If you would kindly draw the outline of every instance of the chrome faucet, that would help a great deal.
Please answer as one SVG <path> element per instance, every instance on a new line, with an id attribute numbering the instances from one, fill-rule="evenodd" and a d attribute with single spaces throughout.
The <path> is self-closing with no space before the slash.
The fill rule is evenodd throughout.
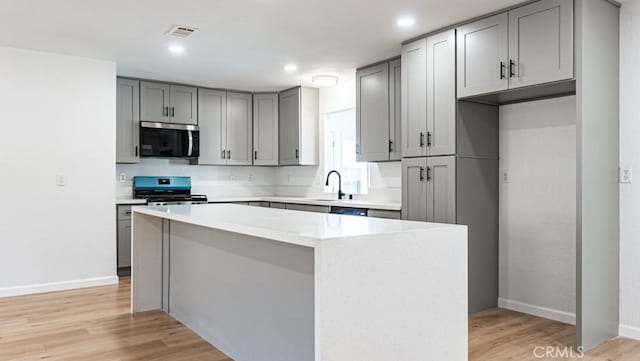
<path id="1" fill-rule="evenodd" d="M 338 193 L 338 199 L 341 200 L 342 200 L 345 195 L 346 194 L 342 192 L 342 185 L 341 176 L 339 172 L 335 170 L 331 170 L 327 175 L 326 184 L 324 185 L 329 186 L 329 181 L 331 174 L 335 173 L 338 177 L 339 186 Z"/>

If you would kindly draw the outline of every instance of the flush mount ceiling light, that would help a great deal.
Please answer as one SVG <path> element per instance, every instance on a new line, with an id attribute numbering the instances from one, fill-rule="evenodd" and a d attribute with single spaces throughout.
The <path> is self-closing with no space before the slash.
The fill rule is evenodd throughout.
<path id="1" fill-rule="evenodd" d="M 415 19 L 412 17 L 405 17 L 398 19 L 397 24 L 398 27 L 409 27 L 415 24 Z"/>
<path id="2" fill-rule="evenodd" d="M 288 64 L 284 66 L 284 70 L 288 72 L 293 72 L 297 70 L 297 66 L 293 64 Z"/>
<path id="3" fill-rule="evenodd" d="M 184 53 L 185 49 L 183 46 L 177 45 L 172 45 L 168 47 L 169 52 L 174 53 L 172 54 L 177 54 L 179 55 Z"/>
<path id="4" fill-rule="evenodd" d="M 312 77 L 312 83 L 316 85 L 321 87 L 337 85 L 338 81 L 338 77 L 331 75 L 318 75 Z"/>

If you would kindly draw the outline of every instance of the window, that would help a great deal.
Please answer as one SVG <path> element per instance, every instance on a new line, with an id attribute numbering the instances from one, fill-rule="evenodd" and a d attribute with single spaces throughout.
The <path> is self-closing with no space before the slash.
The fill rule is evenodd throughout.
<path id="1" fill-rule="evenodd" d="M 324 159 L 325 175 L 332 170 L 337 170 L 342 175 L 342 191 L 348 194 L 368 194 L 368 166 L 366 162 L 362 163 L 356 162 L 356 129 L 355 108 L 325 114 L 324 139 Z M 325 186 L 325 192 L 337 193 L 338 189 L 338 182 L 333 175 L 329 186 Z"/>

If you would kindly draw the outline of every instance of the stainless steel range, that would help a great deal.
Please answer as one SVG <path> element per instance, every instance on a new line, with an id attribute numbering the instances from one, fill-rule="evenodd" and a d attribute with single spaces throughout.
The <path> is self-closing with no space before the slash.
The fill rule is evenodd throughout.
<path id="1" fill-rule="evenodd" d="M 187 204 L 207 204 L 207 195 L 195 195 L 191 194 L 191 177 L 167 177 L 145 176 L 135 176 L 133 182 L 134 199 L 146 199 L 148 205 L 164 205 Z"/>

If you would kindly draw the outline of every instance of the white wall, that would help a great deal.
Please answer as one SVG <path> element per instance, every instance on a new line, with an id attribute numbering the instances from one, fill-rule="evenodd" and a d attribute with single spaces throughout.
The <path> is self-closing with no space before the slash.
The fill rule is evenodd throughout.
<path id="1" fill-rule="evenodd" d="M 575 322 L 576 226 L 576 96 L 500 106 L 500 165 L 501 173 L 499 213 L 500 259 L 500 306 L 568 322 Z M 508 179 L 504 179 L 505 171 Z"/>
<path id="2" fill-rule="evenodd" d="M 326 178 L 324 166 L 324 121 L 326 114 L 356 107 L 356 97 L 355 80 L 348 80 L 333 87 L 321 88 L 319 92 L 319 104 L 320 120 L 319 131 L 320 137 L 319 166 L 291 167 L 278 167 L 276 175 L 276 193 L 280 196 L 298 196 L 319 197 L 330 196 L 324 193 L 324 185 Z M 370 185 L 368 195 L 357 195 L 356 199 L 373 201 L 396 202 L 401 202 L 401 165 L 399 161 L 384 163 L 370 163 L 369 170 Z"/>
<path id="3" fill-rule="evenodd" d="M 0 159 L 2 199 L 0 210 L 0 296 L 116 282 L 115 208 L 113 202 L 115 195 L 114 173 L 115 169 L 115 63 L 96 60 L 0 47 L 0 98 L 2 102 L 2 130 L 0 134 Z M 56 175 L 65 175 L 66 187 L 56 187 Z"/>
<path id="4" fill-rule="evenodd" d="M 640 0 L 624 1 L 621 13 L 621 27 L 620 110 L 620 161 L 622 166 L 632 167 L 636 172 L 640 171 L 640 90 L 638 86 L 640 82 L 640 45 Z M 620 279 L 620 287 L 621 291 L 620 300 L 620 334 L 640 339 L 640 188 L 640 178 L 635 178 L 634 183 L 622 184 L 620 190 L 620 215 L 621 229 L 620 260 L 621 264 Z"/>

